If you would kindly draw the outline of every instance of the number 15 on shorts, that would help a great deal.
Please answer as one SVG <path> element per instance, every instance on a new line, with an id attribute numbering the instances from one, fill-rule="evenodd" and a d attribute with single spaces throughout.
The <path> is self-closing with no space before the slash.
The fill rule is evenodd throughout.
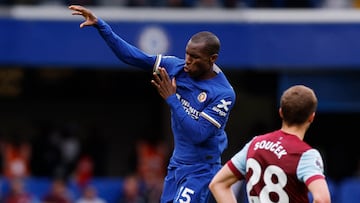
<path id="1" fill-rule="evenodd" d="M 178 195 L 175 202 L 184 203 L 190 203 L 191 201 L 191 195 L 193 195 L 195 193 L 194 190 L 191 189 L 186 187 L 181 187 L 179 191 Z"/>

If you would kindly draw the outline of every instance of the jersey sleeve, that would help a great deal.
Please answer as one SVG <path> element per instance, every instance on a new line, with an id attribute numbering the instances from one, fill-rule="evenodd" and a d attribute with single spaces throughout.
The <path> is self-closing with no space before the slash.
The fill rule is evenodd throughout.
<path id="1" fill-rule="evenodd" d="M 156 55 L 151 55 L 147 54 L 138 48 L 130 44 L 123 39 L 113 31 L 109 24 L 108 24 L 100 18 L 98 18 L 98 23 L 96 27 L 101 36 L 105 41 L 106 43 L 111 49 L 118 59 L 127 64 L 143 69 L 147 71 L 152 71 L 157 57 Z"/>
<path id="2" fill-rule="evenodd" d="M 237 177 L 240 180 L 244 179 L 244 175 L 246 174 L 246 160 L 247 154 L 251 141 L 250 141 L 238 152 L 227 162 L 227 164 L 230 169 Z"/>
<path id="3" fill-rule="evenodd" d="M 185 112 L 181 103 L 175 94 L 169 97 L 168 97 L 166 101 L 172 110 L 172 113 L 176 115 L 173 115 L 178 118 L 178 124 L 184 127 L 182 128 L 185 134 L 196 135 L 188 138 L 194 143 L 198 143 L 202 142 L 207 139 L 207 138 L 216 134 L 220 134 L 223 130 L 225 126 L 224 125 L 228 119 L 228 115 L 233 105 L 230 101 L 225 98 L 224 100 L 213 102 L 208 105 L 201 113 L 200 111 L 200 116 L 197 120 L 188 115 L 186 111 Z M 214 113 L 209 113 L 210 110 Z"/>
<path id="4" fill-rule="evenodd" d="M 233 94 L 229 92 L 228 94 L 224 94 L 220 97 L 219 97 L 209 104 L 200 114 L 200 116 L 211 123 L 218 128 L 223 128 L 229 116 L 230 111 L 233 107 L 235 98 L 234 94 Z"/>
<path id="5" fill-rule="evenodd" d="M 324 170 L 323 161 L 321 156 L 317 149 L 310 149 L 303 153 L 301 157 L 298 165 L 297 172 L 298 179 L 308 185 L 313 181 L 320 178 L 325 178 L 324 174 Z"/>

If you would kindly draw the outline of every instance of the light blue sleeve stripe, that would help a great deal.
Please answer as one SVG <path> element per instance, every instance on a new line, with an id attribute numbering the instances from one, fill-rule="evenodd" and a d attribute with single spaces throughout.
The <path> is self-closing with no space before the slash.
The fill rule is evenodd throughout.
<path id="1" fill-rule="evenodd" d="M 321 156 L 318 150 L 314 149 L 310 149 L 302 154 L 301 159 L 300 157 L 299 163 L 297 169 L 297 176 L 300 181 L 304 182 L 309 178 L 315 175 L 323 175 L 324 169 L 323 161 Z"/>
<path id="2" fill-rule="evenodd" d="M 237 153 L 231 158 L 231 160 L 234 165 L 240 172 L 240 173 L 244 175 L 246 172 L 246 160 L 247 154 L 251 141 L 250 141 Z"/>

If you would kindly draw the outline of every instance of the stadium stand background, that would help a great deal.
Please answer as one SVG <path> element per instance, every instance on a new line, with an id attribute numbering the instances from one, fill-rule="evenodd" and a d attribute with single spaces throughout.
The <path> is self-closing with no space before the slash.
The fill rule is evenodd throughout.
<path id="1" fill-rule="evenodd" d="M 196 31 L 205 29 L 215 32 L 223 42 L 219 64 L 229 76 L 239 97 L 228 125 L 229 147 L 223 156 L 225 161 L 254 135 L 278 127 L 279 121 L 277 116 L 278 98 L 284 88 L 295 83 L 304 83 L 314 88 L 319 97 L 319 112 L 305 139 L 324 154 L 327 174 L 336 188 L 336 198 L 349 197 L 350 185 L 358 184 L 360 152 L 356 141 L 357 123 L 360 119 L 360 58 L 357 53 L 360 48 L 360 12 L 355 9 L 286 9 L 282 10 L 266 9 L 213 10 L 165 9 L 110 7 L 92 7 L 97 15 L 107 20 L 122 37 L 149 52 L 159 52 L 182 56 L 187 39 Z M 31 168 L 31 177 L 51 177 L 56 171 L 43 155 L 48 153 L 44 140 L 57 132 L 75 135 L 81 145 L 79 154 L 91 154 L 95 164 L 95 176 L 120 178 L 136 167 L 135 146 L 139 140 L 164 141 L 171 147 L 171 139 L 166 106 L 149 83 L 151 76 L 119 62 L 93 28 L 78 29 L 81 18 L 73 17 L 65 6 L 43 4 L 38 6 L 5 6 L 0 9 L 0 130 L 2 142 L 10 140 L 30 142 L 32 147 Z"/>

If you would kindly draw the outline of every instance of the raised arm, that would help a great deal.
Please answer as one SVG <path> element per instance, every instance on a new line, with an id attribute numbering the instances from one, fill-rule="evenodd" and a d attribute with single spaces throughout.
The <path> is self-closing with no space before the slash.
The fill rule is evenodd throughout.
<path id="1" fill-rule="evenodd" d="M 117 34 L 116 34 L 108 24 L 100 18 L 96 17 L 96 15 L 90 10 L 82 6 L 76 5 L 72 5 L 68 8 L 73 11 L 71 15 L 81 15 L 86 19 L 80 24 L 80 28 L 87 26 L 92 26 L 96 28 L 101 36 L 117 57 L 123 62 L 132 66 L 143 69 L 148 71 L 152 70 L 156 59 L 156 55 L 150 55 L 144 52 L 138 48 L 130 44 L 123 39 Z"/>

